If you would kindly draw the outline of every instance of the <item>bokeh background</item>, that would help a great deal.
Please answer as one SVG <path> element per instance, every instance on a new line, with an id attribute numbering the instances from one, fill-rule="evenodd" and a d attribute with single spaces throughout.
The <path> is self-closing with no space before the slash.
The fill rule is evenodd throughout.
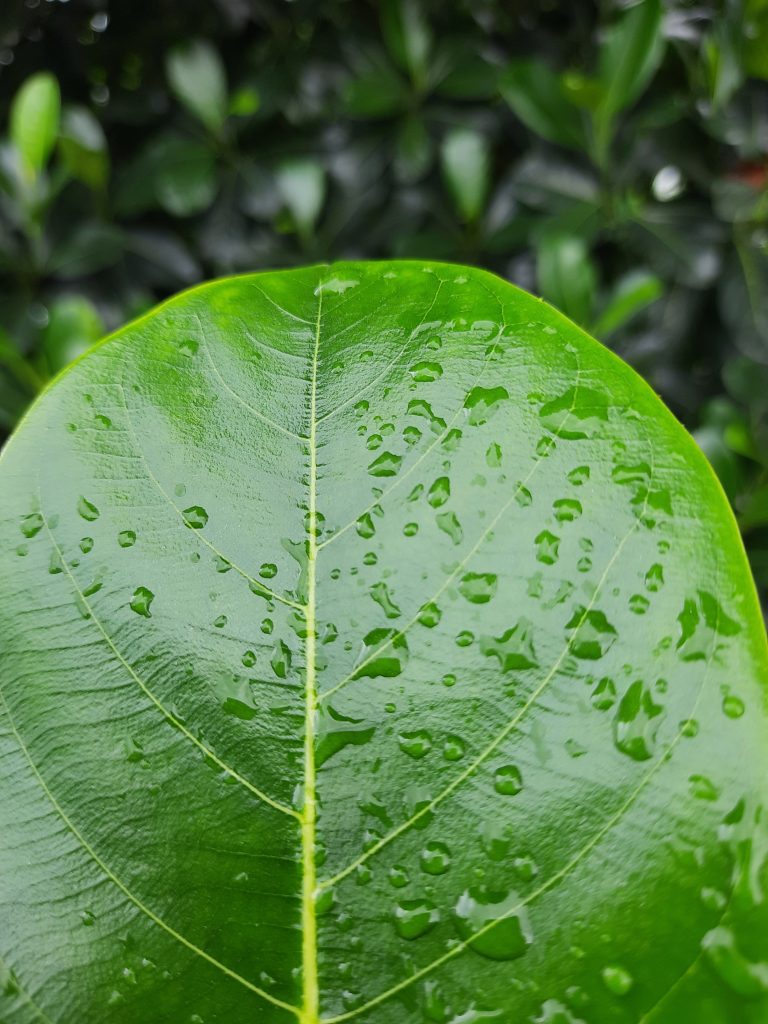
<path id="1" fill-rule="evenodd" d="M 634 365 L 693 433 L 712 461 L 733 504 L 763 596 L 768 585 L 768 0 L 547 2 L 532 0 L 3 0 L 0 11 L 0 433 L 7 434 L 44 383 L 91 343 L 172 293 L 212 276 L 340 258 L 423 257 L 482 265 L 545 297 Z"/>

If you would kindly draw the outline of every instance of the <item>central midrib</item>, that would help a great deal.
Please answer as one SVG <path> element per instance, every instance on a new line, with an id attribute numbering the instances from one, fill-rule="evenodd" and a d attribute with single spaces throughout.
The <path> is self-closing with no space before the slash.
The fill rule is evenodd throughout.
<path id="1" fill-rule="evenodd" d="M 317 317 L 311 367 L 310 396 L 310 416 L 308 442 L 309 456 L 308 542 L 307 565 L 307 601 L 305 609 L 306 641 L 306 667 L 303 805 L 301 815 L 302 878 L 302 963 L 303 997 L 300 1018 L 301 1024 L 316 1024 L 319 1019 L 319 996 L 317 950 L 317 932 L 315 907 L 316 885 L 315 844 L 317 809 L 316 796 L 315 735 L 315 717 L 317 705 L 316 666 L 316 571 L 317 549 L 316 527 L 317 523 L 317 446 L 316 439 L 317 417 L 317 384 L 323 288 L 319 287 Z"/>

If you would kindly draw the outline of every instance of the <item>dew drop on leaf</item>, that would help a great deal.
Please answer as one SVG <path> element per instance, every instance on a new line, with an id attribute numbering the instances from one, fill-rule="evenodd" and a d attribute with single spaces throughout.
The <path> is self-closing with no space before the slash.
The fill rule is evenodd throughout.
<path id="1" fill-rule="evenodd" d="M 427 843 L 421 852 L 420 857 L 420 866 L 425 873 L 433 875 L 440 875 L 445 873 L 449 870 L 451 863 L 451 858 L 450 851 L 447 845 L 439 841 L 432 841 Z"/>
<path id="2" fill-rule="evenodd" d="M 438 909 L 432 901 L 427 899 L 418 899 L 414 900 L 404 900 L 397 904 L 394 910 L 395 928 L 398 934 L 404 939 L 413 940 L 427 933 L 438 923 L 440 917 Z"/>
<path id="3" fill-rule="evenodd" d="M 85 521 L 94 521 L 98 519 L 100 514 L 99 510 L 94 504 L 84 497 L 82 496 L 78 499 L 77 506 L 78 513 Z"/>
<path id="4" fill-rule="evenodd" d="M 154 593 L 146 587 L 141 586 L 136 589 L 130 602 L 130 608 L 136 613 L 146 618 L 151 617 L 150 607 L 154 599 Z"/>
<path id="5" fill-rule="evenodd" d="M 200 506 L 194 505 L 183 510 L 182 515 L 187 526 L 193 529 L 202 529 L 208 523 L 208 514 L 206 510 Z"/>
<path id="6" fill-rule="evenodd" d="M 44 519 L 40 513 L 33 513 L 24 517 L 21 522 L 20 527 L 22 533 L 26 538 L 30 539 L 37 535 L 43 527 L 44 523 Z"/>
<path id="7" fill-rule="evenodd" d="M 637 761 L 643 761 L 652 757 L 655 750 L 656 736 L 659 727 L 664 717 L 664 709 L 655 703 L 650 690 L 640 679 L 631 684 L 619 703 L 614 722 L 614 741 L 618 750 Z"/>
<path id="8" fill-rule="evenodd" d="M 477 385 L 467 395 L 464 406 L 468 414 L 468 422 L 472 425 L 484 425 L 498 411 L 499 403 L 510 398 L 506 388 L 500 387 L 487 389 Z"/>
<path id="9" fill-rule="evenodd" d="M 415 759 L 420 759 L 427 755 L 432 747 L 432 738 L 429 732 L 425 730 L 414 730 L 399 734 L 398 743 L 401 750 L 409 756 Z"/>
<path id="10" fill-rule="evenodd" d="M 463 892 L 456 904 L 454 914 L 457 930 L 461 938 L 476 952 L 492 960 L 505 961 L 519 958 L 525 953 L 533 938 L 528 918 L 519 895 L 513 891 L 503 894 L 471 888 Z"/>
<path id="11" fill-rule="evenodd" d="M 504 795 L 516 795 L 521 791 L 523 786 L 521 773 L 518 767 L 510 764 L 497 769 L 494 776 L 494 787 L 497 793 Z"/>
<path id="12" fill-rule="evenodd" d="M 604 985 L 612 994 L 622 997 L 629 993 L 633 985 L 633 979 L 630 973 L 624 967 L 617 965 L 608 965 L 602 970 L 601 975 Z"/>

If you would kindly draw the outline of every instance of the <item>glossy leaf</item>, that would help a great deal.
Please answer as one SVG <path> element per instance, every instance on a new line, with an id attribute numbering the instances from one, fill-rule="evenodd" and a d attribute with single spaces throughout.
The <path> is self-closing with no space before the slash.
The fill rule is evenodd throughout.
<path id="1" fill-rule="evenodd" d="M 42 171 L 54 146 L 59 128 L 60 106 L 60 94 L 57 80 L 51 73 L 40 72 L 27 79 L 14 97 L 10 113 L 10 137 L 19 153 L 27 176 L 33 179 Z"/>
<path id="2" fill-rule="evenodd" d="M 0 1015 L 6 1024 L 163 1021 L 407 1024 L 492 1021 L 759 1024 L 768 1009 L 766 646 L 760 614 L 736 528 L 714 474 L 688 435 L 633 372 L 552 308 L 489 274 L 455 265 L 350 263 L 227 279 L 182 294 L 111 337 L 64 373 L 27 416 L 0 461 L 0 834 L 3 982 Z"/>

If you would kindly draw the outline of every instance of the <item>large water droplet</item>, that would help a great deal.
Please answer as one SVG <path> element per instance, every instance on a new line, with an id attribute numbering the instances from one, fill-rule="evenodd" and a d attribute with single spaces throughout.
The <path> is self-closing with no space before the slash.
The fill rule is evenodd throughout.
<path id="1" fill-rule="evenodd" d="M 484 604 L 489 602 L 496 592 L 497 582 L 497 575 L 489 573 L 466 573 L 462 578 L 458 586 L 459 591 L 466 600 L 474 604 Z"/>
<path id="2" fill-rule="evenodd" d="M 532 941 L 532 934 L 528 918 L 519 895 L 514 891 L 504 894 L 483 891 L 478 889 L 468 889 L 460 896 L 454 911 L 456 926 L 461 938 L 480 954 L 493 960 L 503 961 L 516 959 L 523 955 Z"/>
<path id="3" fill-rule="evenodd" d="M 641 680 L 636 680 L 630 686 L 622 698 L 614 720 L 614 739 L 616 747 L 623 753 L 638 761 L 646 760 L 652 757 L 655 749 L 656 735 L 664 716 L 664 708 L 654 703 L 651 691 Z"/>
<path id="4" fill-rule="evenodd" d="M 146 618 L 151 617 L 150 607 L 154 599 L 154 593 L 146 587 L 141 586 L 136 589 L 130 602 L 130 608 L 136 613 Z"/>
<path id="5" fill-rule="evenodd" d="M 187 526 L 193 529 L 202 529 L 208 523 L 208 513 L 203 507 L 196 505 L 187 508 L 183 510 L 182 515 Z"/>
<path id="6" fill-rule="evenodd" d="M 467 395 L 464 406 L 468 414 L 468 422 L 472 425 L 483 425 L 498 411 L 499 403 L 510 398 L 506 388 L 500 387 L 488 389 L 476 385 Z"/>
<path id="7" fill-rule="evenodd" d="M 422 936 L 433 928 L 439 922 L 439 911 L 433 902 L 427 899 L 403 900 L 395 906 L 394 913 L 396 931 L 402 938 L 412 940 Z"/>
<path id="8" fill-rule="evenodd" d="M 738 948 L 734 934 L 730 929 L 720 926 L 706 933 L 701 942 L 701 946 L 706 958 L 723 981 L 735 992 L 746 997 L 755 997 L 768 993 L 768 962 L 753 962 L 747 959 Z"/>

